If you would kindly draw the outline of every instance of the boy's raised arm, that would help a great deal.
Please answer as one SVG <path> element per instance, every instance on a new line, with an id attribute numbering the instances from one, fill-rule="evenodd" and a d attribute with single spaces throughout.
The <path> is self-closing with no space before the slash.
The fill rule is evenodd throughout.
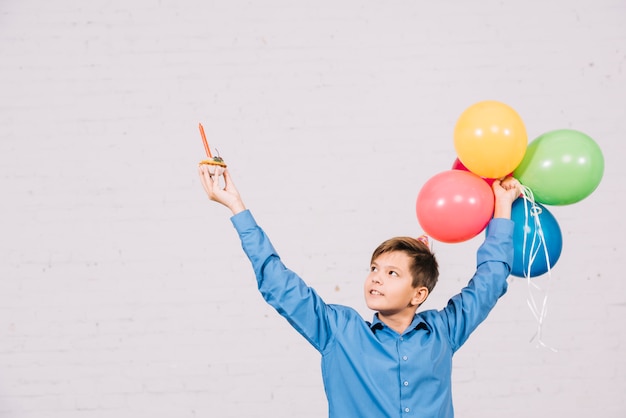
<path id="1" fill-rule="evenodd" d="M 511 219 L 511 208 L 514 201 L 519 197 L 522 192 L 522 187 L 518 180 L 512 177 L 508 177 L 501 180 L 495 180 L 492 185 L 495 198 L 494 218 L 502 218 Z"/>
<path id="2" fill-rule="evenodd" d="M 209 170 L 209 166 L 205 165 L 200 165 L 198 170 L 200 179 L 206 193 L 210 200 L 215 201 L 227 207 L 235 215 L 245 210 L 246 208 L 240 195 L 233 181 L 227 168 L 220 167 L 216 167 L 213 175 Z M 223 185 L 221 184 L 220 177 L 223 179 Z"/>

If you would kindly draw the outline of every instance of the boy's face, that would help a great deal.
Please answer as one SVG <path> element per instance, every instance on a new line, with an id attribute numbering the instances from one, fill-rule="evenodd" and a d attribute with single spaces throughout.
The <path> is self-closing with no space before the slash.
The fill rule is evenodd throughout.
<path id="1" fill-rule="evenodd" d="M 413 287 L 412 282 L 413 278 L 410 271 L 411 259 L 407 254 L 401 251 L 392 251 L 380 255 L 373 262 L 370 268 L 370 272 L 365 281 L 364 288 L 367 307 L 385 316 L 390 316 L 408 311 L 415 311 L 416 307 L 424 301 L 428 293 L 426 287 Z"/>

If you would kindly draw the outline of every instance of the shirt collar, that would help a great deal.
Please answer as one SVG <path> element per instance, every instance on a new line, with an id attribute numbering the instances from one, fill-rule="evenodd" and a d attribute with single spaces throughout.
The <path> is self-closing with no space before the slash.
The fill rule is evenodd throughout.
<path id="1" fill-rule="evenodd" d="M 413 319 L 411 323 L 407 328 L 403 334 L 405 334 L 413 330 L 423 329 L 429 332 L 432 331 L 431 327 L 426 323 L 420 315 L 416 314 Z M 377 313 L 375 313 L 371 324 L 369 324 L 371 331 L 375 333 L 376 331 L 387 327 L 387 325 L 382 322 L 379 318 Z"/>

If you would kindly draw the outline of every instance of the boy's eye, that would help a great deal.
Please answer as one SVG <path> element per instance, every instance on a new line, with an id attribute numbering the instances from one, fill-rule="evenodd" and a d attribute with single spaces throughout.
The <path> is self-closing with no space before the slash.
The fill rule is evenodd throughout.
<path id="1" fill-rule="evenodd" d="M 370 269 L 371 272 L 373 272 L 377 271 L 377 268 L 375 266 L 371 266 Z"/>
<path id="2" fill-rule="evenodd" d="M 392 276 L 397 277 L 399 276 L 397 272 L 393 271 L 389 271 L 389 275 Z"/>

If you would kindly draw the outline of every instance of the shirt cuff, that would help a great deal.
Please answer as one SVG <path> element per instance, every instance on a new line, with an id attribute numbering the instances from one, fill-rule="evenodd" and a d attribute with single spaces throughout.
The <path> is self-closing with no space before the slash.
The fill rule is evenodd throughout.
<path id="1" fill-rule="evenodd" d="M 249 209 L 247 209 L 231 217 L 231 221 L 236 230 L 240 233 L 243 231 L 256 227 L 257 225 L 256 221 Z"/>
<path id="2" fill-rule="evenodd" d="M 494 235 L 499 235 L 503 234 L 507 236 L 511 236 L 512 237 L 514 229 L 515 223 L 511 219 L 503 218 L 493 218 L 490 222 L 487 229 L 487 236 Z"/>

